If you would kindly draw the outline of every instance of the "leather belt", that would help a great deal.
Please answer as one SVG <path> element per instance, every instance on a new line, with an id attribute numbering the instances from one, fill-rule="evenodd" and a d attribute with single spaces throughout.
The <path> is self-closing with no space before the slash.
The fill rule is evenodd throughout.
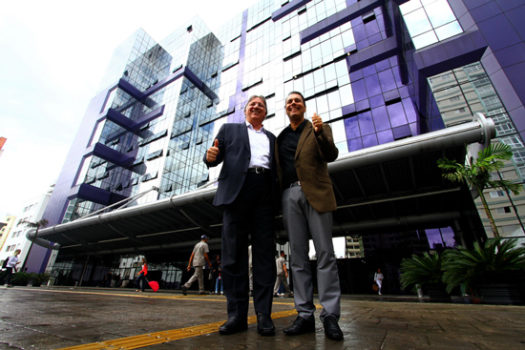
<path id="1" fill-rule="evenodd" d="M 262 174 L 269 173 L 270 171 L 269 169 L 262 167 L 251 167 L 253 168 L 248 168 L 248 172 L 254 173 L 257 174 Z"/>

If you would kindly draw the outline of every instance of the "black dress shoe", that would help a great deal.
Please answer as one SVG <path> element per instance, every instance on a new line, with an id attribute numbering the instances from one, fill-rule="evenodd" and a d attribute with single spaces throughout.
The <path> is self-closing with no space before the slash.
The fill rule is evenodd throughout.
<path id="1" fill-rule="evenodd" d="M 296 335 L 315 332 L 315 320 L 313 316 L 310 316 L 310 317 L 306 319 L 299 316 L 298 316 L 291 326 L 283 330 L 286 335 Z"/>
<path id="2" fill-rule="evenodd" d="M 270 315 L 264 314 L 257 314 L 257 330 L 260 335 L 265 336 L 271 336 L 275 335 L 275 327 L 271 318 Z"/>
<path id="3" fill-rule="evenodd" d="M 240 332 L 248 330 L 247 329 L 247 323 L 246 319 L 242 320 L 236 317 L 230 317 L 224 324 L 219 327 L 219 333 L 222 335 L 228 335 Z"/>
<path id="4" fill-rule="evenodd" d="M 323 321 L 324 326 L 325 334 L 330 339 L 338 341 L 343 340 L 343 333 L 338 324 L 336 317 L 332 316 L 326 316 Z"/>

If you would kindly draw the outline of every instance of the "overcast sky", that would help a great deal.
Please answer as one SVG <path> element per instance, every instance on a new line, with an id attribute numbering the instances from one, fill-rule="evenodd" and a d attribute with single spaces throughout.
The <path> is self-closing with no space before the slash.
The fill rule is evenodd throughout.
<path id="1" fill-rule="evenodd" d="M 7 141 L 0 156 L 0 221 L 4 220 L 6 215 L 19 216 L 24 205 L 43 194 L 56 181 L 90 99 L 100 90 L 100 84 L 115 49 L 141 26 L 158 42 L 197 14 L 213 32 L 235 15 L 254 4 L 258 0 L 205 0 L 191 1 L 169 0 L 93 0 L 87 1 L 35 0 L 2 2 L 0 17 L 0 136 L 6 137 Z"/>

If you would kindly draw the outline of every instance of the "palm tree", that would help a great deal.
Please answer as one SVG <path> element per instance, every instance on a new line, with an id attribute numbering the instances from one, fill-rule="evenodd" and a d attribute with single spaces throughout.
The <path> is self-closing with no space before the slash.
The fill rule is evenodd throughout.
<path id="1" fill-rule="evenodd" d="M 40 227 L 44 227 L 48 225 L 48 220 L 44 219 L 42 219 L 36 222 L 32 222 L 25 219 L 23 219 L 18 223 L 22 223 L 25 224 L 30 227 L 36 228 L 35 234 L 35 238 L 37 237 Z M 31 241 L 31 243 L 25 259 L 21 269 L 21 271 L 24 271 L 25 266 L 33 245 L 33 241 Z"/>
<path id="2" fill-rule="evenodd" d="M 449 159 L 445 157 L 438 160 L 437 163 L 438 167 L 442 169 L 444 178 L 453 182 L 462 182 L 476 190 L 480 197 L 485 212 L 489 220 L 495 238 L 500 237 L 499 233 L 483 192 L 487 188 L 501 188 L 512 191 L 515 194 L 519 194 L 522 188 L 521 184 L 514 183 L 510 181 L 502 179 L 496 180 L 491 180 L 491 173 L 498 171 L 505 165 L 504 161 L 511 159 L 512 155 L 511 147 L 502 143 L 494 143 L 479 151 L 477 159 L 471 164 L 461 164 Z"/>

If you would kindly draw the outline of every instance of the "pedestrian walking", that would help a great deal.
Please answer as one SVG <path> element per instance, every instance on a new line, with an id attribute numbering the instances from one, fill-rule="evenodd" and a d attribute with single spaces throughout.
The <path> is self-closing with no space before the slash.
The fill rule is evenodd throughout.
<path id="1" fill-rule="evenodd" d="M 288 297 L 292 296 L 293 294 L 291 291 L 287 281 L 288 277 L 288 271 L 286 265 L 286 260 L 284 251 L 280 251 L 280 255 L 276 259 L 276 271 L 277 275 L 274 288 L 274 297 L 278 296 L 278 292 L 281 285 L 283 285 Z"/>
<path id="2" fill-rule="evenodd" d="M 13 255 L 7 258 L 6 267 L 5 265 L 6 270 L 2 273 L 1 280 L 5 280 L 4 281 L 7 286 L 8 287 L 12 287 L 11 281 L 12 279 L 13 273 L 16 272 L 16 268 L 17 266 L 20 262 L 18 257 L 21 252 L 21 250 L 20 249 L 16 249 L 13 254 Z"/>
<path id="3" fill-rule="evenodd" d="M 222 269 L 220 256 L 218 253 L 215 257 L 215 259 L 212 264 L 212 278 L 213 276 L 212 284 L 213 292 L 216 294 L 223 294 L 223 286 L 221 272 L 222 274 Z"/>
<path id="4" fill-rule="evenodd" d="M 382 273 L 380 268 L 378 268 L 374 275 L 374 282 L 376 283 L 378 290 L 377 289 L 378 295 L 382 295 L 382 287 L 384 276 Z"/>
<path id="5" fill-rule="evenodd" d="M 204 287 L 204 279 L 203 270 L 206 263 L 211 268 L 212 265 L 208 257 L 209 249 L 207 242 L 209 241 L 207 235 L 203 234 L 200 241 L 195 245 L 189 260 L 187 271 L 190 271 L 193 266 L 194 270 L 194 273 L 186 283 L 182 287 L 182 292 L 185 296 L 188 290 L 195 281 L 198 281 L 199 291 L 200 295 L 206 294 Z"/>
<path id="6" fill-rule="evenodd" d="M 137 278 L 135 283 L 137 288 L 136 291 L 139 292 L 144 292 L 146 284 L 146 277 L 148 273 L 148 268 L 147 261 L 145 257 L 143 257 L 142 260 L 142 266 L 141 270 L 137 272 Z"/>

